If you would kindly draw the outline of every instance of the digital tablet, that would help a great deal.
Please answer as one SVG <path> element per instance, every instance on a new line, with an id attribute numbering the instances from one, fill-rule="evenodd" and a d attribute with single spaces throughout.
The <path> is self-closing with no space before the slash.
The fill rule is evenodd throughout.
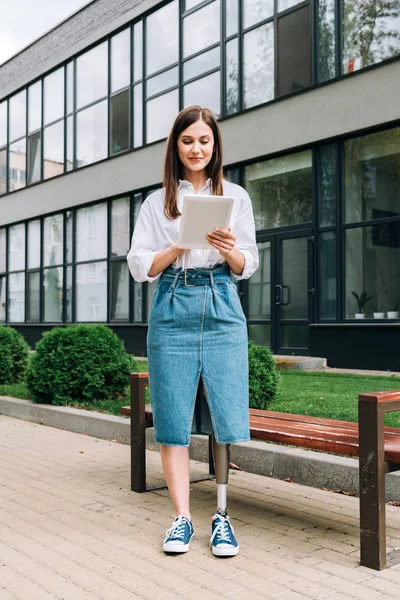
<path id="1" fill-rule="evenodd" d="M 234 197 L 205 195 L 185 195 L 183 199 L 182 215 L 178 237 L 177 246 L 184 249 L 214 249 L 206 240 L 207 233 L 218 227 L 227 229 L 229 226 L 234 201 Z"/>

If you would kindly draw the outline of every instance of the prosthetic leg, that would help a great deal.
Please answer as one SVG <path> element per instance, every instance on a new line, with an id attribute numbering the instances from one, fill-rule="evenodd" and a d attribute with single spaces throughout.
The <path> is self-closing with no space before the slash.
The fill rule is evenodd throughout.
<path id="1" fill-rule="evenodd" d="M 212 437 L 214 463 L 217 486 L 217 513 L 226 516 L 227 512 L 227 487 L 229 475 L 230 453 L 230 445 L 226 444 L 222 445 L 217 444 L 215 436 Z"/>

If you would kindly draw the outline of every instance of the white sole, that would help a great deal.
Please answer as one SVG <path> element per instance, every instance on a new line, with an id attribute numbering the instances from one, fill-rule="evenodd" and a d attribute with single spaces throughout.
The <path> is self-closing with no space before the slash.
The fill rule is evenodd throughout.
<path id="1" fill-rule="evenodd" d="M 193 534 L 188 544 L 180 544 L 164 543 L 163 546 L 163 551 L 167 553 L 183 553 L 188 552 L 189 548 L 190 541 L 194 538 Z"/>
<path id="2" fill-rule="evenodd" d="M 212 546 L 212 552 L 214 556 L 221 557 L 225 557 L 236 556 L 239 552 L 239 546 L 235 547 L 226 547 L 222 546 L 220 547 L 216 547 Z"/>

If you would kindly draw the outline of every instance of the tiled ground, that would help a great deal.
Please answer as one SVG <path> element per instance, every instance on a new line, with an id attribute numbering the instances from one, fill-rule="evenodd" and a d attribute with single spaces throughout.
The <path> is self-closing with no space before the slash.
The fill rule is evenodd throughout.
<path id="1" fill-rule="evenodd" d="M 210 519 L 215 507 L 215 483 L 211 481 L 193 484 L 192 509 L 196 534 L 189 553 L 178 557 L 165 556 L 160 549 L 164 532 L 172 520 L 172 509 L 166 490 L 138 495 L 129 490 L 129 447 L 120 444 L 0 416 L 0 600 L 92 600 L 177 599 L 210 600 L 225 597 L 240 600 L 267 598 L 286 600 L 322 599 L 339 600 L 400 600 L 400 564 L 380 573 L 360 567 L 358 563 L 358 501 L 354 498 L 236 471 L 231 474 L 229 490 L 230 513 L 241 547 L 240 555 L 231 559 L 215 559 L 208 548 Z M 392 547 L 400 546 L 400 508 L 388 507 L 389 541 Z M 158 452 L 148 452 L 149 484 L 160 478 L 161 468 Z M 192 462 L 193 471 L 204 472 L 207 466 Z"/>

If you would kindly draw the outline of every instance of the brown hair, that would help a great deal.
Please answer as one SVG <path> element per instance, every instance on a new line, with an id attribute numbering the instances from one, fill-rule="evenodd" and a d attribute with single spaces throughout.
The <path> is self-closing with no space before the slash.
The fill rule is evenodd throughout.
<path id="1" fill-rule="evenodd" d="M 177 207 L 178 187 L 178 179 L 182 178 L 183 166 L 179 158 L 177 143 L 179 135 L 188 127 L 199 120 L 203 120 L 212 130 L 214 138 L 214 145 L 212 158 L 207 166 L 207 174 L 211 181 L 212 193 L 215 195 L 223 195 L 222 146 L 222 140 L 218 124 L 214 115 L 211 110 L 195 105 L 182 110 L 177 116 L 170 132 L 167 142 L 164 165 L 163 185 L 165 189 L 164 214 L 170 219 L 175 219 L 181 215 Z"/>

